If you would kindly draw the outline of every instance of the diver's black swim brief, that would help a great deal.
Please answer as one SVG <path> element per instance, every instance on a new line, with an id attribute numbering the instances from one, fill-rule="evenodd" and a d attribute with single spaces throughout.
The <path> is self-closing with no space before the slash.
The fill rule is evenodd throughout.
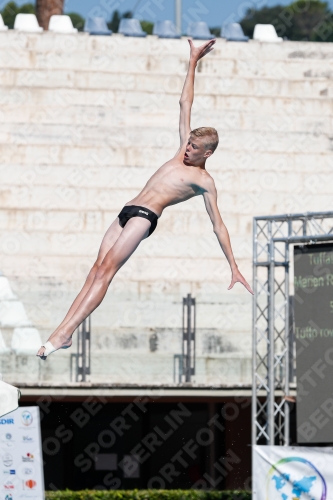
<path id="1" fill-rule="evenodd" d="M 150 236 L 154 231 L 156 229 L 158 217 L 155 213 L 148 209 L 144 207 L 131 205 L 132 206 L 125 206 L 119 214 L 118 216 L 120 225 L 124 228 L 127 222 L 133 217 L 141 217 L 146 219 L 150 221 L 151 225 L 148 236 Z"/>

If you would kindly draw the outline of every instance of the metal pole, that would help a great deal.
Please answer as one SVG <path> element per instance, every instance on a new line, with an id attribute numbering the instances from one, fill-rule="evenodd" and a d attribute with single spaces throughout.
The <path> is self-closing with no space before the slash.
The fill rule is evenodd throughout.
<path id="1" fill-rule="evenodd" d="M 212 481 L 215 481 L 215 472 L 216 470 L 214 466 L 215 460 L 216 448 L 216 427 L 214 424 L 212 427 L 213 439 L 208 447 L 208 460 L 209 474 L 212 479 Z M 216 414 L 216 403 L 214 402 L 210 402 L 212 403 L 208 403 L 208 408 L 210 422 L 212 420 Z"/>
<path id="2" fill-rule="evenodd" d="M 290 330 L 290 299 L 289 280 L 290 258 L 290 251 L 289 244 L 290 243 L 286 242 L 285 251 L 285 259 L 286 263 L 285 270 L 285 297 L 286 301 L 285 312 L 285 345 L 286 353 L 284 362 L 285 366 L 285 389 L 284 387 L 285 396 L 289 396 L 290 370 L 289 372 L 290 364 L 290 346 L 294 345 L 290 342 L 290 338 L 289 338 L 292 333 Z M 284 407 L 284 413 L 285 417 L 284 422 L 284 445 L 289 447 L 290 435 L 290 431 L 289 426 L 290 426 L 289 403 L 285 400 Z M 288 219 L 288 237 L 290 237 L 292 233 L 292 221 Z"/>
<path id="3" fill-rule="evenodd" d="M 193 367 L 191 371 L 191 374 L 195 375 L 196 363 L 196 302 L 195 298 L 192 299 L 193 311 L 193 321 L 192 338 L 193 342 L 192 346 L 193 350 Z"/>
<path id="4" fill-rule="evenodd" d="M 176 28 L 179 34 L 183 33 L 182 32 L 182 0 L 175 0 L 175 22 Z"/>
<path id="5" fill-rule="evenodd" d="M 86 320 L 84 320 L 82 324 L 82 379 L 81 377 L 82 382 L 85 382 L 86 380 Z"/>
<path id="6" fill-rule="evenodd" d="M 267 383 L 268 388 L 267 403 L 267 423 L 268 445 L 274 445 L 274 414 L 275 392 L 274 356 L 275 352 L 274 323 L 274 293 L 275 277 L 274 254 L 274 243 L 272 240 L 272 221 L 269 221 L 269 237 L 270 241 L 269 246 L 269 251 L 268 284 L 268 354 L 267 361 L 268 367 L 267 374 L 268 378 Z"/>
<path id="7" fill-rule="evenodd" d="M 188 294 L 187 297 L 187 359 L 186 382 L 190 382 L 191 380 L 191 335 L 192 331 L 191 324 L 191 294 Z"/>
<path id="8" fill-rule="evenodd" d="M 252 364 L 252 453 L 253 451 L 253 446 L 256 445 L 257 439 L 257 380 L 256 376 L 257 354 L 257 334 L 256 323 L 257 309 L 256 305 L 257 297 L 257 268 L 256 264 L 257 260 L 257 222 L 254 218 L 253 225 L 253 289 L 254 293 L 253 304 L 253 327 Z"/>
<path id="9" fill-rule="evenodd" d="M 88 344 L 87 342 L 88 350 L 88 365 L 87 374 L 91 375 L 91 316 L 89 316 L 88 319 L 88 325 L 89 330 L 88 337 Z"/>
<path id="10" fill-rule="evenodd" d="M 257 406 L 258 408 L 257 399 L 257 330 L 256 326 L 257 322 L 257 265 L 256 267 L 257 260 L 257 220 L 254 219 L 253 224 L 253 290 L 254 294 L 253 301 L 253 316 L 252 320 L 253 322 L 252 326 L 253 336 L 252 343 L 253 341 L 252 352 L 252 405 L 251 409 L 252 415 L 252 445 L 251 449 L 252 463 L 252 478 L 254 478 L 254 447 L 257 443 Z"/>
<path id="11" fill-rule="evenodd" d="M 77 345 L 76 362 L 76 382 L 79 382 L 79 374 L 80 354 L 80 327 L 78 327 L 77 332 Z"/>

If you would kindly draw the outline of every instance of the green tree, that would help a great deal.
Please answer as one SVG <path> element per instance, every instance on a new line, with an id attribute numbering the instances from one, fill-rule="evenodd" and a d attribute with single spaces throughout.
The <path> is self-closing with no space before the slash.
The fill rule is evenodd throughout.
<path id="1" fill-rule="evenodd" d="M 329 27 L 332 22 L 332 14 L 329 9 L 328 3 L 317 0 L 296 0 L 288 6 L 283 6 L 279 5 L 272 7 L 265 7 L 259 10 L 253 9 L 248 9 L 245 16 L 240 22 L 245 34 L 252 37 L 255 24 L 273 24 L 279 36 L 285 37 L 291 40 L 310 40 L 312 41 L 321 40 L 319 33 L 321 28 L 323 28 L 321 33 L 326 32 L 326 36 L 330 31 Z M 327 36 L 325 41 L 329 41 L 329 36 Z"/>
<path id="2" fill-rule="evenodd" d="M 289 7 L 289 11 L 293 16 L 293 27 L 292 40 L 316 40 L 316 33 L 315 31 L 317 27 L 330 13 L 329 7 L 327 2 L 317 1 L 313 0 L 309 2 L 299 0 L 292 3 Z"/>
<path id="3" fill-rule="evenodd" d="M 210 27 L 210 30 L 213 36 L 218 37 L 220 36 L 221 28 L 222 27 Z"/>
<path id="4" fill-rule="evenodd" d="M 153 33 L 153 29 L 154 25 L 152 22 L 146 21 L 142 20 L 144 21 L 140 21 L 143 32 L 144 31 L 149 35 L 151 35 Z"/>
<path id="5" fill-rule="evenodd" d="M 126 18 L 133 18 L 131 10 L 126 12 L 121 15 L 118 10 L 115 10 L 112 15 L 112 16 L 111 20 L 106 24 L 108 24 L 108 28 L 112 30 L 113 33 L 118 33 L 120 23 L 121 19 Z M 141 23 L 142 29 L 148 34 L 152 34 L 154 24 L 148 21 L 140 21 Z"/>
<path id="6" fill-rule="evenodd" d="M 279 23 L 279 16 L 284 9 L 285 8 L 279 5 L 274 7 L 264 7 L 259 10 L 253 8 L 249 8 L 246 13 L 244 18 L 240 22 L 244 32 L 244 34 L 252 38 L 255 25 L 258 24 L 273 24 L 276 30 Z"/>
<path id="7" fill-rule="evenodd" d="M 12 29 L 14 26 L 15 18 L 17 14 L 22 13 L 35 13 L 35 6 L 31 3 L 27 3 L 23 5 L 20 7 L 14 2 L 8 2 L 4 7 L 1 12 L 5 25 Z"/>
<path id="8" fill-rule="evenodd" d="M 31 13 L 35 14 L 35 8 L 34 4 L 30 3 L 25 4 L 20 7 L 14 2 L 8 2 L 4 7 L 1 12 L 4 22 L 9 28 L 13 28 L 16 15 L 20 13 Z M 72 21 L 74 27 L 81 31 L 83 30 L 85 21 L 83 17 L 76 13 L 68 13 Z"/>
<path id="9" fill-rule="evenodd" d="M 85 22 L 85 20 L 80 14 L 73 12 L 66 14 L 71 18 L 73 26 L 79 30 L 77 31 L 83 31 Z"/>
<path id="10" fill-rule="evenodd" d="M 120 22 L 122 18 L 130 18 L 133 16 L 132 15 L 131 11 L 128 11 L 121 15 L 120 14 L 118 10 L 115 10 L 113 13 L 111 20 L 106 24 L 108 24 L 108 28 L 114 33 L 118 33 Z"/>
<path id="11" fill-rule="evenodd" d="M 118 31 L 121 18 L 118 10 L 115 10 L 113 13 L 111 20 L 107 23 L 109 29 L 112 30 L 113 33 L 117 33 Z"/>

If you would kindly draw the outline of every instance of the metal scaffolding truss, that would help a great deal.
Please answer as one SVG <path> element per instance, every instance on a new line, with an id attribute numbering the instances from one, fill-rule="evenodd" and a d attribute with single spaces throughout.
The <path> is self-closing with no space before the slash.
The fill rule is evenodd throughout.
<path id="1" fill-rule="evenodd" d="M 294 358 L 290 319 L 291 314 L 289 285 L 290 255 L 293 244 L 333 241 L 333 212 L 322 212 L 258 217 L 254 217 L 253 240 L 253 263 L 254 285 L 253 318 L 253 376 L 252 409 L 252 444 L 289 445 L 289 409 L 287 399 L 293 378 L 290 368 L 291 362 Z"/>

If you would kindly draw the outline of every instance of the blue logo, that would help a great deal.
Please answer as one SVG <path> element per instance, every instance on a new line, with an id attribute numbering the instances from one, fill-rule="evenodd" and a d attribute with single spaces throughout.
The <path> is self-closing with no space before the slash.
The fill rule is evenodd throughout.
<path id="1" fill-rule="evenodd" d="M 25 435 L 23 436 L 22 437 L 22 441 L 26 443 L 30 443 L 33 442 L 33 438 L 31 436 Z"/>
<path id="2" fill-rule="evenodd" d="M 21 416 L 23 424 L 26 426 L 30 426 L 32 424 L 33 420 L 32 414 L 29 411 L 25 410 L 27 411 L 23 411 Z"/>
<path id="3" fill-rule="evenodd" d="M 6 432 L 6 434 L 2 435 L 1 437 L 1 441 L 5 447 L 10 447 L 14 446 L 15 440 L 14 442 L 13 435 L 10 433 Z"/>
<path id="4" fill-rule="evenodd" d="M 272 466 L 268 474 L 267 483 L 266 498 L 271 500 L 275 499 L 292 500 L 296 500 L 304 498 L 323 500 L 327 500 L 327 485 L 325 479 L 314 464 L 302 457 L 289 457 L 280 460 Z"/>
<path id="5" fill-rule="evenodd" d="M 0 419 L 0 424 L 3 425 L 10 424 L 14 424 L 14 419 Z"/>

